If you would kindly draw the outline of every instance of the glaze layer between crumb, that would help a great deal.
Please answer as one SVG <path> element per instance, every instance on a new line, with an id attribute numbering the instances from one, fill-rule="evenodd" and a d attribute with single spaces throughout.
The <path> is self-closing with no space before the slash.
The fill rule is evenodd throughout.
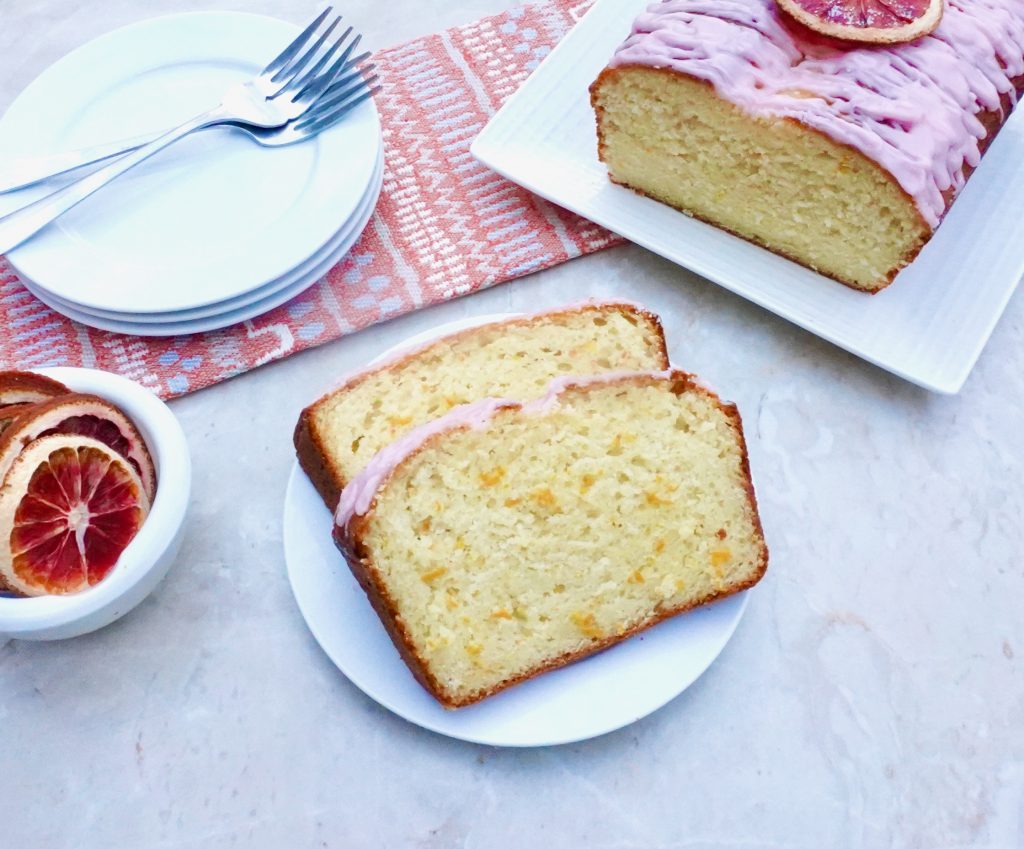
<path id="1" fill-rule="evenodd" d="M 590 376 L 567 376 L 556 378 L 550 383 L 544 396 L 525 404 L 510 399 L 489 398 L 456 407 L 437 419 L 418 426 L 377 453 L 368 464 L 342 491 L 335 517 L 335 524 L 343 529 L 355 515 L 363 515 L 369 510 L 376 492 L 395 468 L 428 440 L 439 433 L 460 428 L 481 428 L 486 426 L 500 409 L 519 408 L 528 413 L 545 413 L 557 403 L 558 397 L 570 387 L 606 383 L 637 377 L 665 379 L 674 374 L 671 368 L 665 371 L 613 372 Z"/>

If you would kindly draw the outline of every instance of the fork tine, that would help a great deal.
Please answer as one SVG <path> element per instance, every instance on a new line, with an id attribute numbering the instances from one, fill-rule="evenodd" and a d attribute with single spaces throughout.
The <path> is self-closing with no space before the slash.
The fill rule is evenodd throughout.
<path id="1" fill-rule="evenodd" d="M 301 73 L 312 59 L 316 56 L 327 39 L 341 21 L 342 16 L 338 15 L 310 48 L 304 52 L 302 56 L 282 68 L 271 78 L 271 82 L 283 81 L 282 87 L 278 93 Z"/>
<path id="2" fill-rule="evenodd" d="M 291 90 L 303 88 L 308 82 L 316 77 L 327 63 L 332 59 L 340 47 L 352 32 L 351 25 L 335 42 L 331 47 L 317 62 L 312 69 L 300 77 L 297 75 L 292 80 L 280 93 Z"/>
<path id="3" fill-rule="evenodd" d="M 356 66 L 370 57 L 372 52 L 368 51 L 365 51 L 356 57 L 348 61 L 346 69 Z M 374 66 L 367 66 L 367 68 L 372 67 L 376 67 Z"/>
<path id="4" fill-rule="evenodd" d="M 373 75 L 369 77 L 364 76 L 375 70 L 375 64 L 371 64 L 363 68 L 354 70 L 335 81 L 317 100 L 299 122 L 315 120 L 331 110 L 357 90 L 370 85 L 377 80 L 377 76 Z"/>
<path id="5" fill-rule="evenodd" d="M 344 74 L 335 80 L 311 106 L 309 110 L 310 114 L 320 112 L 332 106 L 337 100 L 339 95 L 345 91 L 353 81 L 361 78 L 375 69 L 376 65 L 372 63 L 362 68 L 356 68 Z"/>
<path id="6" fill-rule="evenodd" d="M 275 73 L 287 64 L 302 48 L 309 40 L 333 9 L 329 5 L 316 19 L 307 26 L 299 36 L 295 39 L 275 58 L 260 73 L 264 75 Z"/>
<path id="7" fill-rule="evenodd" d="M 347 61 L 348 57 L 361 40 L 362 35 L 357 35 L 353 41 L 338 59 L 332 64 L 330 68 L 298 91 L 292 99 L 294 101 L 303 100 L 309 103 L 316 100 L 323 92 L 333 84 L 343 71 L 347 69 Z"/>
<path id="8" fill-rule="evenodd" d="M 370 55 L 368 51 L 361 54 L 356 59 L 349 61 L 349 57 L 354 49 L 360 43 L 362 36 L 358 33 L 349 46 L 348 46 L 339 58 L 339 62 L 344 63 L 348 67 L 356 64 Z"/>
<path id="9" fill-rule="evenodd" d="M 381 86 L 375 86 L 365 91 L 353 99 L 340 106 L 328 114 L 304 126 L 297 126 L 296 129 L 309 135 L 316 135 L 339 120 L 357 106 L 375 95 L 381 90 Z"/>
<path id="10" fill-rule="evenodd" d="M 349 87 L 347 91 L 333 99 L 331 104 L 317 109 L 314 114 L 310 114 L 295 123 L 295 129 L 311 135 L 318 133 L 323 129 L 333 123 L 356 106 L 380 91 L 380 86 L 374 85 L 378 80 L 377 75 L 372 76 Z"/>

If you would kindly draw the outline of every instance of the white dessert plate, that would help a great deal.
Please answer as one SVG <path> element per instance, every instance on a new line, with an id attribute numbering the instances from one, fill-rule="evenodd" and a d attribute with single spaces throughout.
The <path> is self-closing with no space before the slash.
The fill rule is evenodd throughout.
<path id="1" fill-rule="evenodd" d="M 80 635 L 108 625 L 134 608 L 155 588 L 172 564 L 182 541 L 191 485 L 191 466 L 189 448 L 182 428 L 168 407 L 150 391 L 124 377 L 93 369 L 56 367 L 37 370 L 43 374 L 60 381 L 76 391 L 96 394 L 119 406 L 136 424 L 153 458 L 157 471 L 157 491 L 149 516 L 107 577 L 93 587 L 72 595 L 29 598 L 0 597 L 0 637 L 39 640 L 61 639 Z"/>
<path id="2" fill-rule="evenodd" d="M 321 251 L 352 217 L 371 182 L 382 143 L 378 114 L 369 100 L 335 126 L 309 141 L 283 148 L 263 148 L 239 133 L 219 130 L 195 133 L 110 184 L 8 255 L 14 269 L 41 289 L 80 306 L 129 313 L 167 312 L 227 301 L 284 276 Z M 178 14 L 147 20 L 101 36 L 57 61 L 22 92 L 0 122 L 0 158 L 80 148 L 170 127 L 216 104 L 227 87 L 254 75 L 298 33 L 296 25 L 266 17 L 236 12 Z M 0 196 L 0 215 L 48 191 L 45 185 Z"/>
<path id="3" fill-rule="evenodd" d="M 301 612 L 313 634 L 335 665 L 360 689 L 383 706 L 412 723 L 447 736 L 483 744 L 516 747 L 553 745 L 583 740 L 616 730 L 648 715 L 685 690 L 713 662 L 733 634 L 748 602 L 745 592 L 669 620 L 599 654 L 506 690 L 473 706 L 448 712 L 414 680 L 332 540 L 333 517 L 297 463 L 292 470 L 285 498 L 283 537 L 288 576 Z M 508 314 L 464 319 L 418 335 L 382 354 L 375 362 L 449 333 L 513 316 Z"/>
<path id="4" fill-rule="evenodd" d="M 383 163 L 354 218 L 331 245 L 326 253 L 319 256 L 300 278 L 291 280 L 256 299 L 245 297 L 238 302 L 232 301 L 222 312 L 200 308 L 198 317 L 181 319 L 171 318 L 161 321 L 153 321 L 151 315 L 112 317 L 108 314 L 101 315 L 69 304 L 36 287 L 31 281 L 22 278 L 22 282 L 32 294 L 52 309 L 77 322 L 112 332 L 140 336 L 161 337 L 206 332 L 229 326 L 263 314 L 296 297 L 320 280 L 330 269 L 344 258 L 358 240 L 373 214 L 383 181 Z"/>
<path id="5" fill-rule="evenodd" d="M 959 392 L 1024 271 L 1024 167 L 1024 109 L 1011 116 L 929 245 L 889 288 L 874 296 L 854 291 L 759 247 L 612 183 L 597 157 L 595 124 L 587 90 L 649 0 L 599 0 L 497 113 L 471 146 L 473 154 L 489 167 L 544 198 L 581 215 L 750 300 L 853 353 L 925 388 L 944 393 Z"/>
<path id="6" fill-rule="evenodd" d="M 286 289 L 293 293 L 303 280 L 309 286 L 328 269 L 342 259 L 350 246 L 352 233 L 360 234 L 372 213 L 380 193 L 383 180 L 383 150 L 380 150 L 375 171 L 364 197 L 353 215 L 326 246 L 291 272 L 243 295 L 213 304 L 180 311 L 139 313 L 95 309 L 46 293 L 47 300 L 61 307 L 66 307 L 76 313 L 119 321 L 143 324 L 168 324 L 218 316 L 254 303 L 268 300 L 270 296 Z M 31 290 L 38 289 L 31 281 L 21 278 Z"/>

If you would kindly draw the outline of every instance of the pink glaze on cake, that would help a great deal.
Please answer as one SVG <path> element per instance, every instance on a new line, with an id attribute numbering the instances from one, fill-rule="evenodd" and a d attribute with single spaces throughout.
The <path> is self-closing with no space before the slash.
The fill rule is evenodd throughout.
<path id="1" fill-rule="evenodd" d="M 755 116 L 794 119 L 863 153 L 891 174 L 914 201 L 928 225 L 936 228 L 947 206 L 942 192 L 961 189 L 965 181 L 964 166 L 977 167 L 981 154 L 979 143 L 987 135 L 977 113 L 1002 110 L 1002 97 L 1017 102 L 1013 79 L 1024 76 L 1024 0 L 948 0 L 942 21 L 934 33 L 911 43 L 887 47 L 840 47 L 824 39 L 798 33 L 783 20 L 774 0 L 668 0 L 651 6 L 634 21 L 633 32 L 617 50 L 609 67 L 636 66 L 670 69 L 710 82 L 720 96 Z"/>
<path id="2" fill-rule="evenodd" d="M 342 492 L 335 516 L 335 524 L 344 530 L 354 515 L 364 515 L 368 511 L 378 490 L 398 466 L 435 435 L 455 429 L 477 429 L 485 427 L 501 409 L 520 408 L 524 413 L 537 414 L 546 413 L 557 404 L 558 398 L 567 388 L 613 382 L 638 377 L 667 379 L 679 370 L 671 369 L 663 371 L 622 371 L 590 376 L 566 376 L 557 378 L 549 383 L 544 396 L 526 404 L 508 399 L 489 398 L 456 407 L 438 419 L 416 427 L 374 455 L 365 468 L 351 480 Z M 692 375 L 680 371 L 696 384 L 713 392 Z"/>
<path id="3" fill-rule="evenodd" d="M 376 492 L 395 468 L 429 439 L 439 433 L 453 429 L 484 427 L 498 410 L 519 405 L 516 401 L 497 398 L 487 398 L 479 401 L 458 406 L 439 418 L 416 427 L 375 454 L 364 469 L 355 476 L 343 489 L 335 515 L 335 524 L 344 528 L 354 515 L 364 515 L 369 509 Z"/>

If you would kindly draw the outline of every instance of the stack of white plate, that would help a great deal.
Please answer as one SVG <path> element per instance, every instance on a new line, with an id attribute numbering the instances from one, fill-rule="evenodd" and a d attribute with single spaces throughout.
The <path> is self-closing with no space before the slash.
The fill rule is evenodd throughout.
<path id="1" fill-rule="evenodd" d="M 262 148 L 238 130 L 214 129 L 193 134 L 110 184 L 9 254 L 8 260 L 28 288 L 52 309 L 87 325 L 133 335 L 166 336 L 213 330 L 257 316 L 295 297 L 318 280 L 350 250 L 371 217 L 381 188 L 383 167 L 380 122 L 372 101 L 366 101 L 333 127 L 313 139 L 284 148 Z M 92 146 L 168 128 L 217 104 L 227 86 L 252 77 L 298 33 L 299 27 L 275 19 L 242 13 L 195 13 L 157 18 L 104 35 L 61 59 L 26 88 L 0 122 L 0 162 Z M 1 215 L 54 189 L 53 183 L 0 196 Z"/>

